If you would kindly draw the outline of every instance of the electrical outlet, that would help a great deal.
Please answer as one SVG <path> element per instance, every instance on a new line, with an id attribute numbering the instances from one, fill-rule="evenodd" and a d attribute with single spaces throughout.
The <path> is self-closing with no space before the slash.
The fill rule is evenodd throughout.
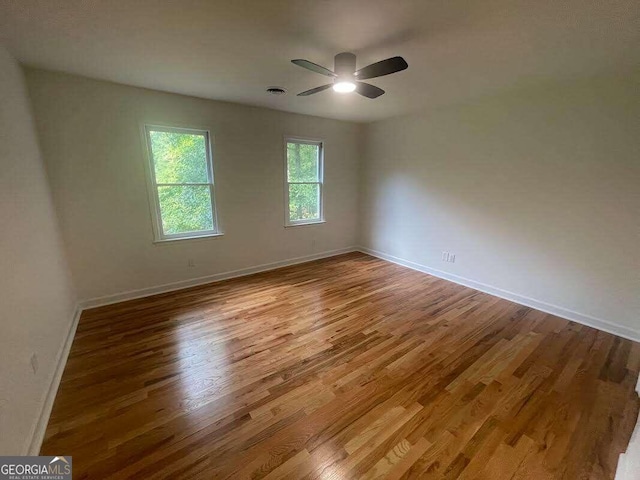
<path id="1" fill-rule="evenodd" d="M 449 252 L 443 251 L 442 254 L 442 261 L 450 263 L 455 263 L 455 258 L 456 258 L 455 254 L 453 254 Z"/>
<path id="2" fill-rule="evenodd" d="M 195 263 L 194 259 L 188 259 L 188 267 L 195 267 Z"/>
<path id="3" fill-rule="evenodd" d="M 33 353 L 30 360 L 31 367 L 34 375 L 37 374 L 38 368 L 39 368 L 37 354 L 35 353 Z"/>

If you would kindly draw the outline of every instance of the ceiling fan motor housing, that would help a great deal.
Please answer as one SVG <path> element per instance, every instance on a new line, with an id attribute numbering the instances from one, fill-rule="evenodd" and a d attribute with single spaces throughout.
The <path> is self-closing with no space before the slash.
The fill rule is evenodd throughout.
<path id="1" fill-rule="evenodd" d="M 340 79 L 341 78 L 352 79 L 354 74 L 356 70 L 356 56 L 352 53 L 347 52 L 343 52 L 336 55 L 334 59 L 334 71 Z"/>

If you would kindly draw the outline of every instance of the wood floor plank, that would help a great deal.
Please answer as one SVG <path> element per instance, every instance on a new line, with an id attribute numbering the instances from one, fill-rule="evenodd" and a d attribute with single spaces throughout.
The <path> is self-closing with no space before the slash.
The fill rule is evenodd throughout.
<path id="1" fill-rule="evenodd" d="M 613 479 L 618 455 L 626 448 L 640 407 L 634 388 L 640 371 L 640 344 L 362 254 L 350 254 L 85 311 L 80 321 L 42 447 L 43 455 L 73 455 L 74 479 L 182 478 L 223 479 L 492 479 Z"/>

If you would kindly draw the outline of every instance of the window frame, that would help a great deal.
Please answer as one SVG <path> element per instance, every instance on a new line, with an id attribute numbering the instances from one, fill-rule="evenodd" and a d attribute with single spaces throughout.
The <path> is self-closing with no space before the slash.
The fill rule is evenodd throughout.
<path id="1" fill-rule="evenodd" d="M 177 126 L 160 125 L 151 123 L 144 123 L 142 127 L 147 160 L 145 164 L 148 191 L 155 243 L 222 236 L 217 211 L 217 203 L 215 197 L 216 191 L 215 187 L 213 159 L 213 142 L 211 133 L 208 129 Z M 154 160 L 150 133 L 153 131 L 201 135 L 205 137 L 205 148 L 208 183 L 157 183 L 155 169 L 155 160 Z M 162 214 L 158 192 L 158 188 L 164 186 L 189 186 L 209 186 L 213 222 L 214 228 L 210 230 L 195 231 L 170 234 L 164 233 L 162 222 Z"/>
<path id="2" fill-rule="evenodd" d="M 325 144 L 324 140 L 306 137 L 294 136 L 284 136 L 284 201 L 284 225 L 286 228 L 290 227 L 321 224 L 326 222 L 324 214 L 324 156 Z M 318 165 L 318 182 L 289 182 L 288 173 L 288 143 L 311 145 L 319 146 Z M 319 216 L 315 219 L 290 220 L 290 211 L 289 184 L 314 184 L 319 186 Z"/>

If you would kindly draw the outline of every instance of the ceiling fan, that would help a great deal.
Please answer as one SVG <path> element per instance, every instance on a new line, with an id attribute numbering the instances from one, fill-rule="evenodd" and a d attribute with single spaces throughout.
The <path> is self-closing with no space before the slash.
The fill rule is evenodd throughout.
<path id="1" fill-rule="evenodd" d="M 328 69 L 307 60 L 301 59 L 292 60 L 292 63 L 312 71 L 326 76 L 333 77 L 333 82 L 299 93 L 298 96 L 308 96 L 328 89 L 333 87 L 334 91 L 341 93 L 355 92 L 365 97 L 373 99 L 383 95 L 385 91 L 373 85 L 360 81 L 383 76 L 404 70 L 408 68 L 407 62 L 401 57 L 397 56 L 377 62 L 356 71 L 356 56 L 352 53 L 344 52 L 336 55 L 334 59 L 334 72 Z"/>

